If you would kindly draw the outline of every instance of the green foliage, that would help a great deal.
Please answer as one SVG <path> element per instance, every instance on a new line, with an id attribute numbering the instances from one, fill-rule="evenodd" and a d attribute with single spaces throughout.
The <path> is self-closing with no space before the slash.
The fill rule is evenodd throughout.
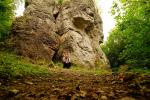
<path id="1" fill-rule="evenodd" d="M 138 67 L 131 67 L 133 68 L 129 68 L 128 72 L 141 73 L 146 74 L 150 74 L 150 69 L 145 68 L 143 67 L 144 68 Z"/>
<path id="2" fill-rule="evenodd" d="M 107 42 L 102 46 L 103 49 L 109 59 L 112 66 L 115 67 L 119 66 L 120 65 L 126 64 L 129 66 L 134 66 L 149 67 L 150 65 L 150 21 L 150 1 L 140 0 L 115 0 L 114 3 L 112 10 L 112 13 L 115 17 L 117 24 L 116 26 L 110 34 L 110 35 Z"/>
<path id="3" fill-rule="evenodd" d="M 61 62 L 56 62 L 55 60 L 54 65 L 56 68 L 63 68 L 63 63 Z"/>
<path id="4" fill-rule="evenodd" d="M 85 74 L 110 74 L 113 73 L 109 70 L 105 69 L 98 67 L 100 68 L 89 68 L 89 69 L 80 65 L 75 65 L 77 66 L 71 66 L 70 71 L 77 72 Z"/>
<path id="5" fill-rule="evenodd" d="M 59 5 L 60 3 L 62 5 L 64 2 L 64 0 L 57 0 Z"/>
<path id="6" fill-rule="evenodd" d="M 0 77 L 10 78 L 15 77 L 21 77 L 29 75 L 37 75 L 48 74 L 48 70 L 45 68 L 43 68 L 40 66 L 32 64 L 22 59 L 22 58 L 10 53 L 4 52 L 0 52 Z"/>
<path id="7" fill-rule="evenodd" d="M 1 38 L 9 34 L 10 30 L 10 26 L 11 26 L 14 14 L 13 9 L 14 11 L 14 5 L 13 4 L 14 0 L 0 0 L 0 38 Z"/>

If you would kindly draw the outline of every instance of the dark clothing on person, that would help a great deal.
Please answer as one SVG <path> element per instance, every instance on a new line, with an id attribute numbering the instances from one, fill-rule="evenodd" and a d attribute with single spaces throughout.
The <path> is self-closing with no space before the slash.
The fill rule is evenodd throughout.
<path id="1" fill-rule="evenodd" d="M 63 62 L 63 68 L 70 68 L 71 67 L 71 63 L 69 62 L 70 63 Z"/>

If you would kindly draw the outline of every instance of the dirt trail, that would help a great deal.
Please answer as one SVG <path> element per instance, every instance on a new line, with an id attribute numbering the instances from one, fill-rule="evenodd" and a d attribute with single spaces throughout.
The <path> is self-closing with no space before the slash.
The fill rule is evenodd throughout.
<path id="1" fill-rule="evenodd" d="M 35 77 L 29 77 L 22 79 L 11 80 L 0 79 L 0 100 L 149 100 L 150 96 L 150 75 L 143 75 L 130 73 L 122 74 L 109 74 L 101 75 L 77 72 L 68 70 L 67 69 L 64 69 L 60 70 L 51 70 L 52 72 L 51 74 L 47 76 Z"/>

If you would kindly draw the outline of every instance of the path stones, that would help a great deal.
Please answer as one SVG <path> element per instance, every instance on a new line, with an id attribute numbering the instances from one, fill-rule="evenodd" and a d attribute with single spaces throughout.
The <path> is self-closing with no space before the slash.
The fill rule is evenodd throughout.
<path id="1" fill-rule="evenodd" d="M 29 85 L 33 85 L 33 83 L 29 81 L 24 82 Z"/>
<path id="2" fill-rule="evenodd" d="M 101 98 L 99 99 L 103 100 L 107 100 L 108 99 L 107 96 L 103 96 L 105 95 L 101 96 Z"/>
<path id="3" fill-rule="evenodd" d="M 131 97 L 124 97 L 118 100 L 137 100 Z"/>
<path id="4" fill-rule="evenodd" d="M 13 96 L 17 95 L 19 92 L 19 90 L 15 89 L 10 89 L 8 92 L 8 96 L 12 97 Z"/>

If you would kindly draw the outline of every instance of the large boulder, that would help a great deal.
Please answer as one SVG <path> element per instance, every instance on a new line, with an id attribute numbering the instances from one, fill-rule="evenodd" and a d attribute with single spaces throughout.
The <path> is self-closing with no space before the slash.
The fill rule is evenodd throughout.
<path id="1" fill-rule="evenodd" d="M 61 60 L 61 58 L 64 52 L 70 53 L 69 54 L 69 55 L 73 64 L 82 65 L 88 67 L 109 67 L 109 62 L 100 47 L 100 42 L 101 44 L 103 40 L 102 25 L 102 21 L 98 13 L 98 11 L 94 4 L 94 0 L 63 0 L 63 2 L 59 2 L 62 0 L 28 0 L 26 3 L 26 9 L 23 16 L 16 19 L 13 24 L 12 35 L 12 36 L 14 43 L 14 48 L 15 52 L 21 55 L 29 57 L 33 59 L 42 59 L 50 61 L 55 60 Z"/>
<path id="2" fill-rule="evenodd" d="M 24 13 L 24 16 L 17 18 L 16 19 L 13 24 L 12 33 L 13 33 L 12 36 L 14 43 L 14 49 L 16 53 L 21 55 L 29 57 L 33 59 L 43 59 L 49 61 L 47 60 L 51 61 L 55 53 L 59 46 L 59 40 L 60 36 L 56 33 L 57 29 L 55 22 L 55 18 L 53 16 L 53 12 L 52 12 L 55 6 L 52 5 L 56 5 L 55 4 L 54 0 L 32 0 L 28 2 L 28 5 Z"/>

